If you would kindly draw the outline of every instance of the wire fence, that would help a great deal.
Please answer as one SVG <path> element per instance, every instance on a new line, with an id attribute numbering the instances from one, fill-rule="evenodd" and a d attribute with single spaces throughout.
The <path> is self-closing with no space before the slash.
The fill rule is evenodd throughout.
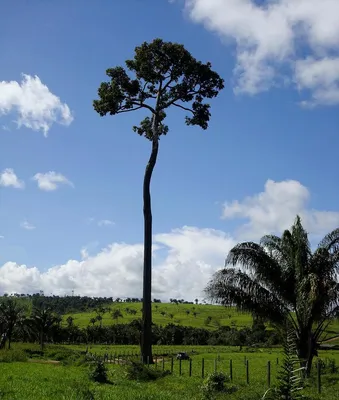
<path id="1" fill-rule="evenodd" d="M 147 363 L 149 368 L 165 371 L 169 371 L 172 375 L 177 376 L 194 377 L 203 379 L 207 376 L 214 372 L 222 372 L 228 376 L 231 382 L 246 384 L 256 383 L 260 383 L 269 388 L 275 383 L 278 376 L 281 361 L 279 357 L 273 357 L 269 360 L 262 357 L 246 357 L 228 358 L 223 355 L 216 355 L 216 357 L 200 357 L 197 355 L 192 358 L 185 359 L 178 358 L 172 354 L 160 355 L 154 354 L 152 363 L 149 359 Z M 127 365 L 132 362 L 143 361 L 140 354 L 131 352 L 98 354 L 89 352 L 87 354 L 88 358 L 96 361 L 100 360 L 108 364 Z M 318 358 L 314 363 L 315 378 L 318 393 L 321 393 L 322 382 L 321 377 L 325 371 L 331 368 L 332 372 L 337 368 L 335 364 L 331 363 L 326 358 L 325 360 Z"/>

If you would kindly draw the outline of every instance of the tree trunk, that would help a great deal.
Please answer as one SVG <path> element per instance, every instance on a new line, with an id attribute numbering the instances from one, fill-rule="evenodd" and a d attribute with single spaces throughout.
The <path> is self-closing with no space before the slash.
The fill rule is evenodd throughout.
<path id="1" fill-rule="evenodd" d="M 305 374 L 304 372 L 305 377 L 309 377 L 311 372 L 312 364 L 313 359 L 316 354 L 317 356 L 316 344 L 313 338 L 312 332 L 307 332 L 306 330 L 306 332 L 302 334 L 300 339 L 299 342 L 299 349 L 298 354 L 300 361 L 301 366 L 305 368 Z"/>
<path id="2" fill-rule="evenodd" d="M 142 322 L 141 352 L 143 363 L 153 363 L 152 350 L 152 304 L 151 300 L 152 278 L 152 218 L 151 205 L 150 184 L 153 170 L 157 160 L 159 141 L 158 143 L 157 125 L 155 120 L 153 128 L 152 151 L 145 171 L 143 187 L 143 194 L 144 234 L 144 254 L 143 277 L 143 299 Z"/>
<path id="3" fill-rule="evenodd" d="M 42 329 L 40 332 L 40 343 L 41 351 L 43 351 L 44 347 L 44 332 Z"/>

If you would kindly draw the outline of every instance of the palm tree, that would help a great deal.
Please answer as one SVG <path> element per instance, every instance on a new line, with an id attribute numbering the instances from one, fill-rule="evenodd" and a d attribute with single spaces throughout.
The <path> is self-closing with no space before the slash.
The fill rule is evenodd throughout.
<path id="1" fill-rule="evenodd" d="M 46 337 L 57 323 L 59 318 L 52 312 L 51 308 L 40 307 L 36 307 L 32 310 L 32 314 L 30 320 L 31 327 L 33 331 L 39 338 L 41 348 L 42 352 L 44 347 L 44 342 Z"/>
<path id="2" fill-rule="evenodd" d="M 14 329 L 19 326 L 24 322 L 25 318 L 24 312 L 24 308 L 18 304 L 16 300 L 11 298 L 7 298 L 4 302 L 0 303 L 0 319 L 1 335 L 3 338 L 0 344 L 3 348 L 7 339 L 8 341 L 8 350 L 11 346 L 11 341 Z"/>
<path id="3" fill-rule="evenodd" d="M 100 327 L 102 327 L 102 322 L 103 318 L 101 314 L 99 314 L 96 316 L 96 320 L 99 321 Z"/>
<path id="4" fill-rule="evenodd" d="M 312 253 L 307 233 L 302 225 L 298 215 L 292 227 L 284 232 L 282 236 L 267 235 L 262 238 L 259 244 L 251 242 L 240 243 L 231 250 L 226 259 L 225 268 L 217 272 L 205 290 L 209 297 L 224 305 L 235 305 L 238 309 L 250 312 L 265 318 L 277 327 L 285 329 L 287 325 L 292 326 L 296 337 L 296 346 L 299 358 L 306 369 L 306 375 L 310 374 L 313 357 L 317 354 L 317 344 L 331 321 L 339 314 L 339 286 L 336 275 L 339 265 L 339 228 L 326 235 L 319 244 L 317 249 Z"/>
<path id="5" fill-rule="evenodd" d="M 112 314 L 112 318 L 115 320 L 118 320 L 119 317 L 123 317 L 122 313 L 121 313 L 120 309 L 115 309 L 117 310 L 114 310 Z"/>

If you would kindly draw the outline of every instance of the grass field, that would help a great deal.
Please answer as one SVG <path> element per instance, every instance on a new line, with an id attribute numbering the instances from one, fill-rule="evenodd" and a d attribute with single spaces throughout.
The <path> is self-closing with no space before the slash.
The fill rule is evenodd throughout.
<path id="1" fill-rule="evenodd" d="M 234 307 L 224 307 L 216 305 L 202 305 L 162 303 L 152 303 L 153 319 L 153 323 L 160 325 L 165 325 L 169 323 L 208 329 L 216 329 L 221 326 L 232 326 L 239 329 L 245 327 L 251 326 L 253 320 L 251 315 L 244 312 L 238 312 Z M 110 311 L 102 315 L 102 325 L 108 325 L 120 323 L 128 323 L 143 316 L 141 313 L 142 303 L 113 303 L 109 305 Z M 66 314 L 63 318 L 63 323 L 66 324 L 66 320 L 68 316 L 73 316 L 75 324 L 81 327 L 89 326 L 91 318 L 95 318 L 97 314 L 93 311 L 91 312 Z M 325 333 L 324 337 L 328 338 L 339 335 L 339 321 L 335 321 L 330 324 Z M 116 319 L 112 319 L 112 314 L 115 310 L 119 310 L 123 316 Z M 128 313 L 128 309 L 137 311 L 135 315 Z M 207 323 L 207 317 L 211 317 L 211 321 Z"/>
<path id="2" fill-rule="evenodd" d="M 170 323 L 186 326 L 214 330 L 221 326 L 229 326 L 241 329 L 252 325 L 252 317 L 249 313 L 239 312 L 233 307 L 223 307 L 218 305 L 202 304 L 186 304 L 164 303 L 152 303 L 153 321 L 155 324 L 164 326 Z M 115 302 L 105 305 L 110 311 L 103 314 L 101 323 L 103 326 L 108 325 L 129 323 L 134 320 L 142 317 L 142 303 Z M 74 320 L 74 324 L 82 327 L 86 327 L 91 324 L 90 320 L 98 315 L 94 310 L 86 312 L 74 312 L 63 315 L 63 324 L 66 325 L 66 320 L 70 315 Z M 330 324 L 325 333 L 324 337 L 329 338 L 339 335 L 339 321 L 335 321 Z M 31 300 L 23 298 L 16 299 L 28 308 L 29 311 L 32 307 Z M 112 313 L 116 310 L 120 310 L 122 317 L 115 319 L 112 318 Z M 135 314 L 129 313 L 128 310 L 133 310 Z M 339 344 L 339 337 L 337 341 L 332 344 Z M 211 321 L 207 321 L 209 316 Z M 97 320 L 96 325 L 100 324 Z"/>
<path id="3" fill-rule="evenodd" d="M 88 374 L 88 365 L 78 365 L 67 362 L 56 363 L 45 357 L 30 359 L 24 362 L 0 362 L 0 399 L 13 400 L 76 400 L 104 399 L 139 400 L 167 400 L 179 397 L 184 400 L 201 400 L 201 386 L 203 382 L 201 375 L 203 358 L 205 369 L 205 376 L 214 371 L 214 367 L 228 375 L 230 366 L 229 360 L 232 359 L 233 383 L 238 389 L 235 393 L 225 396 L 235 400 L 260 400 L 267 387 L 267 362 L 271 361 L 271 383 L 274 384 L 282 359 L 280 350 L 258 350 L 254 352 L 241 351 L 237 348 L 200 346 L 183 347 L 163 346 L 155 346 L 154 352 L 159 354 L 170 353 L 185 350 L 190 353 L 192 360 L 192 376 L 189 376 L 189 361 L 182 362 L 181 375 L 179 369 L 179 361 L 174 361 L 173 374 L 151 382 L 140 382 L 133 380 L 127 380 L 124 365 L 108 364 L 110 384 L 100 384 L 90 381 Z M 315 375 L 306 389 L 305 394 L 312 395 L 311 399 L 338 400 L 339 382 L 339 373 L 332 374 L 328 373 L 322 376 L 322 393 L 318 396 L 315 383 Z M 90 351 L 100 354 L 109 353 L 130 354 L 139 351 L 136 346 L 98 346 L 91 347 Z M 170 370 L 171 366 L 171 361 L 169 357 L 164 357 L 164 363 L 160 357 L 156 368 L 160 370 L 164 368 Z M 334 352 L 321 352 L 319 356 L 323 359 L 330 358 L 335 359 L 339 366 L 339 354 Z M 26 348 L 38 349 L 37 345 L 15 344 L 13 352 L 21 353 Z M 62 354 L 63 347 L 49 345 L 46 350 L 47 354 Z M 65 351 L 73 350 L 83 350 L 85 346 L 67 346 Z M 249 385 L 246 380 L 245 357 L 248 361 L 249 367 Z M 216 398 L 226 398 L 224 395 Z"/>
<path id="4" fill-rule="evenodd" d="M 212 305 L 172 304 L 168 303 L 152 303 L 153 315 L 153 322 L 159 325 L 165 325 L 169 323 L 173 323 L 187 326 L 198 327 L 203 327 L 209 329 L 214 329 L 219 326 L 232 325 L 239 327 L 239 328 L 248 326 L 252 323 L 252 319 L 250 315 L 246 313 L 239 313 L 233 308 L 228 308 Z M 141 313 L 142 303 L 113 303 L 109 305 L 111 312 L 103 314 L 102 325 L 110 325 L 113 323 L 128 323 L 138 318 L 141 318 Z M 91 318 L 95 318 L 97 314 L 93 312 L 68 314 L 64 316 L 64 322 L 70 314 L 74 319 L 74 323 L 82 327 L 89 325 Z M 120 310 L 123 316 L 117 319 L 112 319 L 112 313 L 116 310 Z M 205 322 L 208 316 L 213 318 L 208 325 Z M 130 314 L 125 310 L 135 310 L 135 315 Z"/>

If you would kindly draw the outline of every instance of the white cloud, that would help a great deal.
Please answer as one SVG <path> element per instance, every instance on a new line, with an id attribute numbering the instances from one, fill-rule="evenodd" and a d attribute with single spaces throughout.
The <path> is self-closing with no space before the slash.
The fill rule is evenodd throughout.
<path id="1" fill-rule="evenodd" d="M 53 191 L 57 189 L 60 185 L 65 184 L 74 187 L 73 183 L 69 180 L 63 175 L 59 173 L 53 172 L 55 171 L 49 171 L 51 172 L 43 173 L 37 173 L 32 179 L 36 181 L 37 181 L 38 186 L 41 190 L 48 191 Z"/>
<path id="2" fill-rule="evenodd" d="M 249 221 L 240 227 L 238 234 L 239 238 L 246 240 L 257 240 L 263 235 L 269 233 L 280 233 L 291 226 L 297 214 L 301 216 L 304 225 L 310 234 L 321 235 L 339 226 L 339 212 L 320 211 L 311 209 L 307 207 L 310 196 L 309 190 L 299 182 L 294 180 L 289 180 L 278 182 L 272 180 L 268 180 L 265 185 L 264 191 L 258 194 L 246 198 L 242 201 L 235 201 L 224 204 L 222 216 L 225 219 L 236 219 L 241 218 Z"/>
<path id="3" fill-rule="evenodd" d="M 18 189 L 22 189 L 26 186 L 25 185 L 23 181 L 19 179 L 12 168 L 7 168 L 1 172 L 0 177 L 0 186 L 17 188 Z"/>
<path id="4" fill-rule="evenodd" d="M 142 296 L 142 282 L 143 244 L 136 244 L 114 243 L 93 256 L 89 255 L 87 249 L 83 248 L 81 252 L 81 260 L 69 260 L 63 265 L 53 267 L 42 273 L 36 268 L 9 262 L 0 267 L 0 292 L 34 292 L 43 290 L 47 293 L 69 294 L 73 288 L 79 294 L 121 297 L 128 296 Z M 225 233 L 209 229 L 202 229 L 185 227 L 166 234 L 156 235 L 153 249 L 154 253 L 153 280 L 153 296 L 168 299 L 170 296 L 191 299 L 202 296 L 202 290 L 213 272 L 224 263 L 225 255 L 234 243 Z M 161 248 L 167 251 L 165 258 L 160 257 Z"/>
<path id="5" fill-rule="evenodd" d="M 97 223 L 99 227 L 107 226 L 111 226 L 114 225 L 114 222 L 110 220 L 106 219 L 102 219 L 104 220 L 99 220 Z"/>
<path id="6" fill-rule="evenodd" d="M 24 221 L 20 224 L 21 228 L 25 229 L 26 230 L 33 230 L 37 228 L 32 224 L 30 223 L 26 220 Z"/>
<path id="7" fill-rule="evenodd" d="M 156 234 L 154 238 L 153 253 L 153 296 L 167 301 L 170 297 L 191 300 L 203 297 L 203 290 L 213 273 L 224 265 L 225 258 L 229 250 L 242 238 L 257 240 L 262 234 L 280 232 L 284 229 L 290 227 L 297 213 L 301 215 L 308 230 L 315 235 L 325 233 L 339 225 L 339 213 L 308 209 L 307 204 L 311 193 L 298 181 L 285 181 L 279 182 L 267 181 L 263 192 L 247 198 L 242 201 L 234 201 L 224 206 L 224 214 L 226 218 L 244 218 L 249 221 L 240 221 L 240 231 L 231 235 L 222 231 L 185 226 L 168 232 Z M 14 292 L 25 293 L 43 290 L 47 293 L 70 294 L 73 289 L 79 294 L 93 296 L 97 295 L 118 297 L 135 296 L 141 297 L 142 287 L 143 244 L 114 243 L 97 252 L 98 242 L 88 244 L 81 249 L 79 260 L 71 260 L 42 272 L 36 268 L 9 262 L 0 267 L 0 292 Z"/>
<path id="8" fill-rule="evenodd" d="M 18 115 L 16 121 L 19 127 L 23 126 L 36 131 L 42 131 L 46 137 L 53 124 L 57 123 L 68 126 L 73 120 L 73 116 L 67 104 L 62 102 L 59 97 L 52 93 L 47 86 L 43 84 L 38 76 L 33 76 L 22 74 L 22 82 L 12 81 L 0 81 L 0 114 L 8 114 L 12 112 Z"/>
<path id="9" fill-rule="evenodd" d="M 332 105 L 339 104 L 339 57 L 333 58 L 326 57 L 321 59 L 308 58 L 304 60 L 297 61 L 295 71 L 296 81 L 298 84 L 300 89 L 306 89 L 312 91 L 312 101 L 304 102 L 303 104 L 312 106 L 320 104 L 327 105 Z"/>
<path id="10" fill-rule="evenodd" d="M 311 90 L 314 104 L 339 104 L 338 72 L 334 71 L 335 65 L 334 61 L 329 65 L 328 58 L 334 54 L 339 55 L 339 0 L 264 0 L 260 2 L 252 0 L 185 0 L 186 9 L 190 17 L 194 22 L 201 23 L 208 29 L 218 34 L 228 44 L 232 39 L 236 44 L 236 65 L 234 70 L 236 79 L 235 91 L 253 94 L 260 92 L 282 82 L 290 81 L 293 74 L 297 85 L 301 88 Z M 323 76 L 320 80 L 308 70 L 308 63 L 304 53 L 318 61 L 317 69 L 322 71 Z M 312 79 L 305 87 L 305 79 Z M 286 76 L 286 69 L 289 69 L 290 76 Z"/>

